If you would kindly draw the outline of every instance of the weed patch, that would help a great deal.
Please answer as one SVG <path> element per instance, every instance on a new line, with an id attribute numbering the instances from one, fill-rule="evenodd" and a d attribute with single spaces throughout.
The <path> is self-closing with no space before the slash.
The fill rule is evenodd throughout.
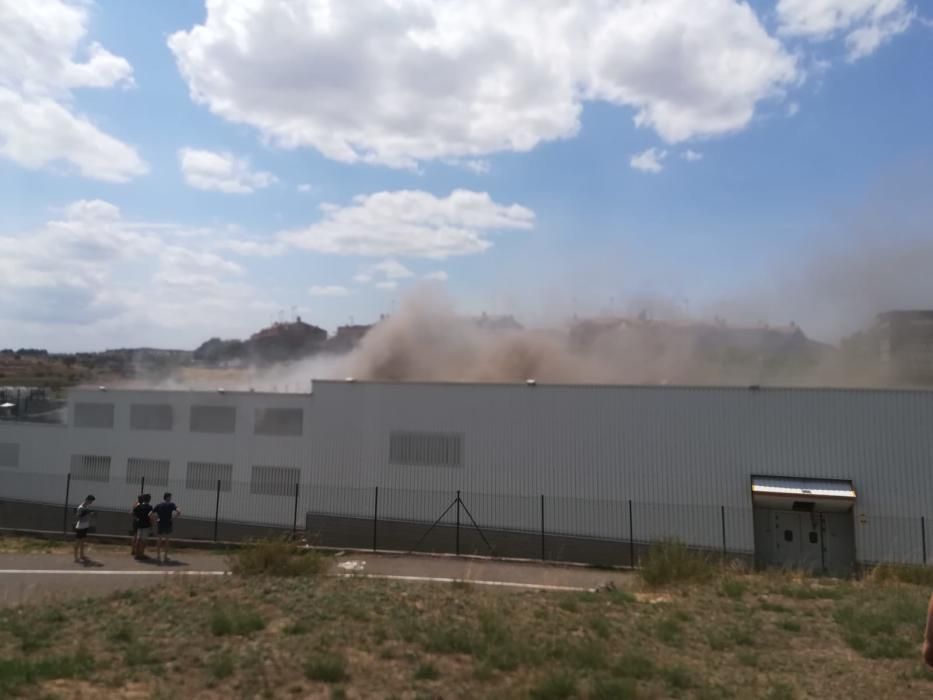
<path id="1" fill-rule="evenodd" d="M 248 544 L 230 555 L 229 563 L 232 573 L 245 576 L 254 576 L 261 575 L 282 577 L 314 576 L 325 570 L 325 558 L 318 552 L 311 550 L 300 550 L 292 543 L 285 540 L 261 540 Z"/>
<path id="2" fill-rule="evenodd" d="M 421 663 L 416 669 L 414 673 L 414 680 L 436 680 L 440 675 L 438 671 L 434 665 L 429 663 Z"/>
<path id="3" fill-rule="evenodd" d="M 346 659 L 342 654 L 328 653 L 324 653 L 308 661 L 305 667 L 305 674 L 308 679 L 328 683 L 337 683 L 345 681 L 349 678 L 346 666 Z"/>
<path id="4" fill-rule="evenodd" d="M 617 677 L 634 679 L 635 680 L 647 680 L 653 678 L 656 672 L 655 665 L 651 658 L 639 652 L 627 652 L 617 658 L 611 669 L 611 673 Z"/>
<path id="5" fill-rule="evenodd" d="M 692 551 L 680 542 L 668 541 L 651 547 L 642 562 L 641 576 L 648 585 L 659 586 L 679 583 L 708 581 L 713 575 L 715 569 L 705 556 Z"/>
<path id="6" fill-rule="evenodd" d="M 922 637 L 926 614 L 926 600 L 921 591 L 899 588 L 867 589 L 850 602 L 838 604 L 832 617 L 842 630 L 843 636 L 849 646 L 867 658 L 906 658 L 916 653 L 918 641 Z"/>
<path id="7" fill-rule="evenodd" d="M 214 606 L 210 616 L 210 630 L 215 636 L 246 635 L 261 630 L 265 627 L 265 623 L 259 613 L 252 608 L 247 606 L 230 607 L 226 606 Z"/>
<path id="8" fill-rule="evenodd" d="M 725 596 L 732 599 L 741 599 L 748 588 L 748 584 L 738 579 L 732 578 L 727 578 L 722 581 L 720 588 L 721 593 Z"/>
<path id="9" fill-rule="evenodd" d="M 892 581 L 928 587 L 933 586 L 933 568 L 924 566 L 899 565 L 891 564 L 883 564 L 874 568 L 869 575 L 869 580 L 876 582 L 883 583 Z"/>
<path id="10" fill-rule="evenodd" d="M 576 694 L 577 688 L 575 678 L 568 673 L 562 672 L 547 677 L 531 690 L 529 696 L 534 700 L 561 700 L 572 697 Z"/>
<path id="11" fill-rule="evenodd" d="M 222 652 L 213 656 L 210 660 L 208 666 L 209 672 L 212 678 L 217 681 L 225 679 L 233 675 L 235 668 L 233 656 L 226 652 Z"/>
<path id="12" fill-rule="evenodd" d="M 13 694 L 18 692 L 24 686 L 38 683 L 45 680 L 78 678 L 87 674 L 93 667 L 93 661 L 88 655 L 78 655 L 41 658 L 37 659 L 0 659 L 0 691 L 0 695 Z"/>

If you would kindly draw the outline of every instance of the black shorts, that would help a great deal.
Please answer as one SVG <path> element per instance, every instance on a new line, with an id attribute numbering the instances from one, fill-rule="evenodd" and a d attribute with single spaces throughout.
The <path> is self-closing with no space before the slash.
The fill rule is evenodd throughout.
<path id="1" fill-rule="evenodd" d="M 150 531 L 151 525 L 147 523 L 134 523 L 133 527 L 135 531 L 139 532 L 142 534 L 147 534 L 143 531 Z"/>
<path id="2" fill-rule="evenodd" d="M 86 538 L 88 529 L 86 528 L 75 528 L 74 531 L 76 539 L 82 539 Z"/>
<path id="3" fill-rule="evenodd" d="M 159 522 L 157 526 L 157 530 L 158 534 L 163 536 L 172 534 L 172 523 L 170 522 L 163 523 Z"/>

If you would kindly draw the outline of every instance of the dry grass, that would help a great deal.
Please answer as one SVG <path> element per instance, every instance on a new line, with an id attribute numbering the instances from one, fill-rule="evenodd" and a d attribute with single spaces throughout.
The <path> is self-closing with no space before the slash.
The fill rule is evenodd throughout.
<path id="1" fill-rule="evenodd" d="M 33 698 L 139 697 L 260 698 L 290 697 L 407 698 L 431 697 L 568 698 L 773 698 L 837 697 L 842 686 L 850 698 L 923 698 L 933 696 L 933 677 L 920 666 L 919 655 L 927 588 L 903 583 L 818 581 L 781 574 L 724 575 L 713 571 L 709 580 L 636 596 L 618 590 L 595 593 L 515 592 L 464 585 L 418 584 L 349 578 L 254 576 L 171 580 L 159 587 L 100 598 L 0 610 L 0 695 Z"/>

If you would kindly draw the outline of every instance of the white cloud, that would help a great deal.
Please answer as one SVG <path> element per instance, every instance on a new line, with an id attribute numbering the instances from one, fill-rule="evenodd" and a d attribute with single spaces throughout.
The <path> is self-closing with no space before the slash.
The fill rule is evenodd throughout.
<path id="1" fill-rule="evenodd" d="M 271 241 L 240 238 L 242 239 L 224 239 L 217 243 L 216 248 L 220 250 L 226 250 L 241 256 L 270 257 L 275 257 L 283 254 L 286 250 L 286 246 L 280 241 L 275 240 Z"/>
<path id="2" fill-rule="evenodd" d="M 796 58 L 768 33 L 747 3 L 736 0 L 639 0 L 512 3 L 490 0 L 463 3 L 456 0 L 387 0 L 367 2 L 287 0 L 271 3 L 211 0 L 204 23 L 172 35 L 167 41 L 193 99 L 230 122 L 252 125 L 271 142 L 285 148 L 312 147 L 331 159 L 347 162 L 365 161 L 406 168 L 431 159 L 477 159 L 494 152 L 530 150 L 540 143 L 575 136 L 584 101 L 603 101 L 635 109 L 635 124 L 653 129 L 667 142 L 731 132 L 748 126 L 760 101 L 779 96 L 800 79 Z"/>
<path id="3" fill-rule="evenodd" d="M 795 102 L 790 102 L 787 106 L 786 112 L 789 117 L 795 116 L 799 112 L 800 108 L 799 103 Z"/>
<path id="4" fill-rule="evenodd" d="M 367 267 L 367 272 L 370 276 L 377 275 L 381 275 L 388 279 L 392 279 L 397 280 L 410 278 L 415 275 L 412 271 L 394 259 L 387 259 Z"/>
<path id="5" fill-rule="evenodd" d="M 50 338 L 61 333 L 59 326 L 81 326 L 82 334 L 90 329 L 109 330 L 122 323 L 148 334 L 186 327 L 195 338 L 204 334 L 203 323 L 206 318 L 221 326 L 241 321 L 265 304 L 258 292 L 242 282 L 244 268 L 211 250 L 209 236 L 191 235 L 187 229 L 169 224 L 126 220 L 115 205 L 101 200 L 80 200 L 66 207 L 61 215 L 36 229 L 18 233 L 0 234 L 0 274 L 6 283 L 4 303 L 0 308 L 0 325 L 18 323 L 42 326 Z M 160 345 L 176 344 L 172 335 L 164 336 Z M 122 337 L 119 342 L 131 343 L 138 339 Z"/>
<path id="6" fill-rule="evenodd" d="M 346 296 L 350 293 L 346 287 L 335 285 L 320 286 L 316 285 L 309 288 L 309 294 L 313 296 L 324 297 L 335 297 Z"/>
<path id="7" fill-rule="evenodd" d="M 353 280 L 361 284 L 373 284 L 376 288 L 389 289 L 396 288 L 400 280 L 408 279 L 414 276 L 414 272 L 394 259 L 385 259 L 378 263 L 368 265 L 361 269 L 359 273 L 354 276 Z"/>
<path id="8" fill-rule="evenodd" d="M 667 155 L 666 151 L 651 147 L 640 153 L 633 155 L 630 159 L 630 164 L 632 168 L 645 172 L 655 173 L 660 173 L 663 169 L 662 161 Z"/>
<path id="9" fill-rule="evenodd" d="M 297 191 L 301 193 L 311 193 L 314 189 L 312 185 L 307 183 L 303 183 L 296 187 Z"/>
<path id="10" fill-rule="evenodd" d="M 198 189 L 240 194 L 248 194 L 276 183 L 278 178 L 267 172 L 252 171 L 247 160 L 235 157 L 231 154 L 191 148 L 181 148 L 178 153 L 180 167 L 186 183 L 190 186 Z"/>
<path id="11" fill-rule="evenodd" d="M 439 281 L 443 282 L 449 279 L 448 273 L 444 271 L 434 271 L 424 275 L 424 279 L 428 280 Z"/>
<path id="12" fill-rule="evenodd" d="M 825 41 L 844 34 L 849 60 L 853 61 L 873 53 L 877 48 L 894 36 L 904 31 L 909 27 L 915 16 L 905 0 L 778 0 L 777 12 L 781 33 L 788 36 L 800 36 L 816 41 Z"/>
<path id="13" fill-rule="evenodd" d="M 690 162 L 695 162 L 700 160 L 703 158 L 703 154 L 691 149 L 689 149 L 683 152 L 682 157 L 686 160 Z"/>
<path id="14" fill-rule="evenodd" d="M 0 154 L 26 168 L 37 169 L 62 161 L 85 177 L 112 182 L 123 182 L 147 172 L 148 167 L 134 148 L 103 132 L 73 109 L 71 91 L 78 88 L 108 88 L 133 85 L 132 68 L 127 60 L 109 52 L 96 42 L 82 48 L 87 29 L 88 15 L 85 5 L 52 0 L 41 2 L 20 2 L 16 0 L 0 0 L 0 22 L 4 36 L 0 52 Z M 86 56 L 82 62 L 77 54 Z"/>
<path id="15" fill-rule="evenodd" d="M 322 204 L 323 220 L 304 229 L 281 233 L 279 239 L 295 247 L 326 253 L 375 256 L 390 255 L 443 259 L 451 256 L 481 253 L 493 245 L 487 235 L 495 231 L 532 229 L 534 221 L 534 212 L 517 204 L 503 205 L 493 202 L 488 194 L 457 189 L 445 198 L 422 191 L 405 190 L 356 196 L 352 205 L 343 207 L 332 204 Z"/>

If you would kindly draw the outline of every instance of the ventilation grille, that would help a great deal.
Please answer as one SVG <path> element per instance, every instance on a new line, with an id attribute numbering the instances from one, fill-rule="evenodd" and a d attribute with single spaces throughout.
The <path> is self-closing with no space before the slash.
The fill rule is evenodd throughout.
<path id="1" fill-rule="evenodd" d="M 170 464 L 169 460 L 142 458 L 129 458 L 127 462 L 126 484 L 140 484 L 144 477 L 146 485 L 163 486 L 168 486 Z"/>
<path id="2" fill-rule="evenodd" d="M 393 465 L 412 466 L 425 466 L 458 467 L 462 466 L 463 438 L 461 434 L 434 433 L 422 432 L 393 432 L 390 436 L 389 463 Z"/>
<path id="3" fill-rule="evenodd" d="M 109 482 L 110 474 L 111 458 L 108 456 L 86 455 L 72 455 L 71 460 L 71 476 L 73 480 L 100 482 Z"/>
<path id="4" fill-rule="evenodd" d="M 202 462 L 189 462 L 187 466 L 186 487 L 195 490 L 216 490 L 218 481 L 220 481 L 220 491 L 231 491 L 233 465 L 229 464 Z"/>
<path id="5" fill-rule="evenodd" d="M 250 492 L 259 495 L 275 495 L 279 496 L 294 495 L 296 485 L 300 480 L 300 469 L 289 467 L 265 466 L 253 466 L 251 471 Z"/>

